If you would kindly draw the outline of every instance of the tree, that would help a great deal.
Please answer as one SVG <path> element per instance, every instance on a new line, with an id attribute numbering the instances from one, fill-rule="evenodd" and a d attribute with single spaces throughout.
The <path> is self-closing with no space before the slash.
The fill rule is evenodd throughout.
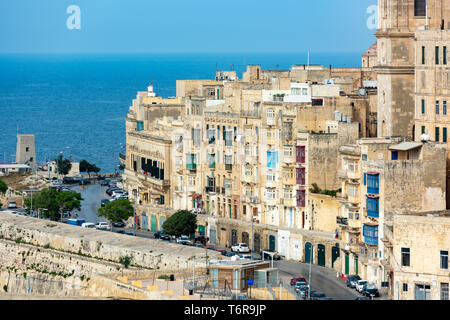
<path id="1" fill-rule="evenodd" d="M 98 216 L 104 217 L 110 221 L 115 222 L 122 222 L 128 220 L 133 214 L 133 208 L 130 201 L 127 199 L 118 199 L 120 200 L 113 201 L 106 204 L 105 206 L 98 209 Z"/>
<path id="2" fill-rule="evenodd" d="M 186 210 L 180 210 L 174 214 L 163 223 L 163 228 L 166 233 L 170 235 L 178 237 L 182 235 L 186 235 L 188 236 L 195 233 L 195 231 L 197 228 L 197 219 L 196 215 Z"/>
<path id="3" fill-rule="evenodd" d="M 5 182 L 0 179 L 0 193 L 4 194 L 8 189 L 8 187 Z"/>
<path id="4" fill-rule="evenodd" d="M 61 154 L 55 159 L 57 167 L 56 169 L 58 174 L 67 175 L 71 169 L 72 165 L 70 159 L 63 159 L 63 157 Z"/>
<path id="5" fill-rule="evenodd" d="M 92 164 L 85 160 L 81 160 L 80 163 L 80 172 L 86 172 L 90 175 L 91 172 L 95 173 L 97 176 L 100 171 L 100 167 L 99 169 L 95 164 Z"/>
<path id="6" fill-rule="evenodd" d="M 33 194 L 33 209 L 46 209 L 42 211 L 43 217 L 48 218 L 55 220 L 59 219 L 62 212 L 71 212 L 76 209 L 79 210 L 81 209 L 81 202 L 83 199 L 80 193 L 74 191 L 66 192 L 59 192 L 54 189 L 47 189 Z M 31 208 L 31 198 L 27 198 L 24 202 L 26 207 Z"/>

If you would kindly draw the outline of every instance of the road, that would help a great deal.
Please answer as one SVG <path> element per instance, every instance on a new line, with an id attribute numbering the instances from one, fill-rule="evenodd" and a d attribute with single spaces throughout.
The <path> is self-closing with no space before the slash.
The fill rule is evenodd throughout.
<path id="1" fill-rule="evenodd" d="M 75 191 L 81 193 L 83 199 L 81 211 L 79 212 L 73 211 L 78 214 L 78 218 L 84 219 L 88 222 L 96 223 L 101 222 L 108 222 L 106 219 L 97 215 L 97 211 L 100 207 L 100 203 L 101 199 L 108 198 L 105 192 L 107 187 L 103 187 L 99 184 L 90 184 L 92 185 L 84 186 L 77 185 L 75 186 L 69 186 L 70 189 Z"/>
<path id="2" fill-rule="evenodd" d="M 347 287 L 345 282 L 336 276 L 336 271 L 316 265 L 312 265 L 311 268 L 311 281 L 310 279 L 311 290 L 323 293 L 327 296 L 335 300 L 354 300 L 362 295 L 355 290 Z M 296 276 L 301 276 L 308 280 L 309 270 L 309 264 L 302 263 L 291 261 L 281 260 L 279 261 L 274 261 L 274 267 L 279 268 L 279 275 L 285 280 L 290 281 L 290 279 Z"/>

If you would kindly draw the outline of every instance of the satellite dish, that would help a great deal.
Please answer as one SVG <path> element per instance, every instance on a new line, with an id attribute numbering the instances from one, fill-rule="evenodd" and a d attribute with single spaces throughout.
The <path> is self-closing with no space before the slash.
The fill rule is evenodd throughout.
<path id="1" fill-rule="evenodd" d="M 366 96 L 367 94 L 367 93 L 366 89 L 362 88 L 360 89 L 359 90 L 359 95 L 362 96 Z"/>

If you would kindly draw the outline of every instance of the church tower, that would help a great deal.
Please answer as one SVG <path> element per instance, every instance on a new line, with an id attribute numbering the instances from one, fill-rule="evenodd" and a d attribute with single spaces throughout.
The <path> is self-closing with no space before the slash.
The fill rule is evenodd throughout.
<path id="1" fill-rule="evenodd" d="M 415 96 L 415 79 L 416 51 L 415 35 L 416 31 L 448 28 L 448 21 L 444 21 L 448 14 L 448 0 L 379 0 L 379 10 L 378 29 L 375 35 L 378 39 L 378 65 L 374 68 L 377 72 L 378 86 L 378 137 L 399 136 L 414 137 Z"/>

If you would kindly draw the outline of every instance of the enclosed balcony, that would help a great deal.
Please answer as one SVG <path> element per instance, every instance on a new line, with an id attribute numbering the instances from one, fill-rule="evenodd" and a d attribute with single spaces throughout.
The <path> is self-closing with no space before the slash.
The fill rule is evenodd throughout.
<path id="1" fill-rule="evenodd" d="M 367 218 L 368 217 L 375 218 L 379 218 L 379 198 L 377 197 L 371 197 L 367 196 L 366 201 Z"/>
<path id="2" fill-rule="evenodd" d="M 364 184 L 367 184 L 367 192 L 368 194 L 377 195 L 379 194 L 379 173 L 372 172 L 368 172 L 364 174 Z"/>
<path id="3" fill-rule="evenodd" d="M 364 242 L 369 245 L 378 245 L 378 224 L 364 224 L 363 227 L 363 232 Z"/>

